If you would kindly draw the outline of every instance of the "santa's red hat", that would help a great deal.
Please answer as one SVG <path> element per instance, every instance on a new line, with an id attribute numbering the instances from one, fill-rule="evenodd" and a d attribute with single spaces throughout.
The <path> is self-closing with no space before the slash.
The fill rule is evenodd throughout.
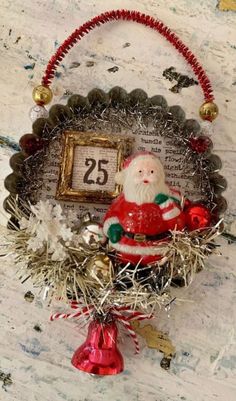
<path id="1" fill-rule="evenodd" d="M 152 152 L 146 151 L 141 151 L 139 152 L 135 152 L 137 153 L 133 154 L 126 159 L 124 160 L 123 164 L 122 169 L 128 168 L 130 166 L 131 162 L 132 162 L 138 158 L 148 156 L 156 157 Z"/>

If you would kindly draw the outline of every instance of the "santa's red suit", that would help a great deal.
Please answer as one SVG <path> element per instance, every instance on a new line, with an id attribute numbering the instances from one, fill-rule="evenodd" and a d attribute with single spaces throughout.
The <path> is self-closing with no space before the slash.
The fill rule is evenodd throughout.
<path id="1" fill-rule="evenodd" d="M 106 236 L 108 236 L 108 231 L 112 224 L 121 224 L 123 231 L 120 239 L 117 243 L 112 243 L 112 247 L 117 250 L 121 258 L 125 262 L 130 262 L 134 264 L 141 262 L 141 264 L 148 264 L 161 259 L 166 254 L 166 244 L 170 237 L 169 230 L 182 230 L 185 226 L 185 216 L 180 205 L 180 193 L 175 190 L 170 190 L 173 197 L 169 197 L 166 201 L 159 205 L 153 201 L 153 203 L 144 203 L 140 205 L 133 202 L 127 202 L 123 193 L 113 202 L 105 217 L 103 229 Z"/>

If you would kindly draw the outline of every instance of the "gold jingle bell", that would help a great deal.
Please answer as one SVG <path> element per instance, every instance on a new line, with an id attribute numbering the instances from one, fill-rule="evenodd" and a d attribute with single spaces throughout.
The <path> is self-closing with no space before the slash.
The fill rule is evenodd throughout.
<path id="1" fill-rule="evenodd" d="M 204 120 L 212 122 L 218 116 L 219 112 L 218 107 L 215 103 L 211 102 L 206 102 L 202 104 L 199 110 L 200 117 Z"/>
<path id="2" fill-rule="evenodd" d="M 45 105 L 51 102 L 53 95 L 53 94 L 50 88 L 42 85 L 39 85 L 33 89 L 32 97 L 36 104 L 41 105 Z"/>
<path id="3" fill-rule="evenodd" d="M 93 279 L 96 284 L 107 284 L 113 277 L 113 266 L 111 261 L 109 257 L 104 253 L 98 253 L 98 254 L 89 259 L 86 265 L 86 273 L 89 278 Z"/>

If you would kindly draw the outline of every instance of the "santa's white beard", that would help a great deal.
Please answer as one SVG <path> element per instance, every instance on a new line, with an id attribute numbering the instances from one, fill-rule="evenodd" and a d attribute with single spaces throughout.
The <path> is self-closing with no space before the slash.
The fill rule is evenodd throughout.
<path id="1" fill-rule="evenodd" d="M 170 195 L 170 191 L 168 186 L 163 182 L 164 183 L 146 183 L 140 182 L 142 183 L 135 184 L 130 180 L 126 179 L 126 180 L 123 187 L 123 191 L 125 198 L 128 202 L 133 202 L 139 205 L 143 204 L 144 203 L 153 203 L 156 195 L 160 193 L 167 194 L 165 195 Z"/>

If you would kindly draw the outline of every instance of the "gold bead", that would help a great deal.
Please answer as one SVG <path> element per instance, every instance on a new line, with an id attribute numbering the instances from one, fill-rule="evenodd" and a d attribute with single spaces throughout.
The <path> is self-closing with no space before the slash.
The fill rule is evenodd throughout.
<path id="1" fill-rule="evenodd" d="M 206 120 L 211 122 L 217 117 L 219 112 L 218 107 L 215 103 L 211 102 L 206 102 L 202 104 L 199 110 L 200 117 L 204 120 Z"/>
<path id="2" fill-rule="evenodd" d="M 36 104 L 41 105 L 45 105 L 51 102 L 53 95 L 53 94 L 50 88 L 42 85 L 39 85 L 33 89 L 32 97 Z"/>

